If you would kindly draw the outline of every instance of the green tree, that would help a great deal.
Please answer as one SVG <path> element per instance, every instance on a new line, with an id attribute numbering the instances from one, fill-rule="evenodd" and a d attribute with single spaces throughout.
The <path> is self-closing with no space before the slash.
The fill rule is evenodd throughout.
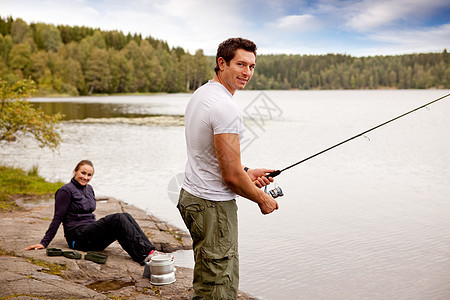
<path id="1" fill-rule="evenodd" d="M 60 47 L 58 51 L 58 55 L 63 59 L 65 60 L 72 59 L 78 62 L 79 62 L 80 66 L 84 63 L 84 55 L 81 50 L 80 47 L 79 43 L 73 42 L 73 41 Z"/>
<path id="2" fill-rule="evenodd" d="M 12 40 L 10 35 L 8 35 L 4 36 L 0 34 L 0 56 L 2 60 L 6 63 L 8 58 L 9 53 L 11 50 L 13 46 Z"/>
<path id="3" fill-rule="evenodd" d="M 146 87 L 150 86 L 146 74 L 146 66 L 145 62 L 147 59 L 142 52 L 141 48 L 139 46 L 135 40 L 131 40 L 128 44 L 122 51 L 124 55 L 131 63 L 133 67 L 133 76 L 134 80 L 133 87 L 133 91 L 139 91 L 141 92 L 146 91 Z"/>
<path id="4" fill-rule="evenodd" d="M 94 29 L 82 26 L 83 27 L 76 26 L 72 27 L 70 26 L 60 25 L 57 27 L 60 32 L 61 37 L 64 44 L 67 44 L 72 42 L 76 42 L 78 43 L 83 39 L 88 36 L 93 34 L 95 30 Z"/>
<path id="5" fill-rule="evenodd" d="M 47 147 L 53 150 L 57 150 L 61 140 L 57 125 L 62 116 L 58 114 L 51 116 L 47 115 L 40 109 L 36 109 L 26 100 L 36 91 L 34 82 L 26 80 L 22 80 L 10 85 L 5 81 L 0 78 L 0 141 L 4 140 L 10 142 L 14 141 L 29 135 L 33 136 L 39 143 L 39 147 Z"/>
<path id="6" fill-rule="evenodd" d="M 151 92 L 161 91 L 164 84 L 165 79 L 163 74 L 163 70 L 161 66 L 159 57 L 154 47 L 146 40 L 142 40 L 140 46 L 139 45 L 141 55 L 143 56 L 143 60 L 142 65 L 143 69 L 142 71 L 146 79 L 146 82 L 143 90 L 144 92 L 153 91 Z"/>
<path id="7" fill-rule="evenodd" d="M 128 43 L 128 41 L 126 37 L 122 32 L 114 31 L 110 31 L 108 32 L 103 32 L 104 40 L 105 38 L 106 45 L 108 48 L 112 48 L 116 50 L 120 50 L 124 48 Z"/>
<path id="8" fill-rule="evenodd" d="M 99 31 L 95 31 L 93 35 L 86 37 L 87 41 L 89 42 L 92 47 L 102 49 L 107 49 L 106 43 L 101 32 Z"/>
<path id="9" fill-rule="evenodd" d="M 85 75 L 86 83 L 87 87 L 89 90 L 89 94 L 92 94 L 94 92 L 98 92 L 102 93 L 104 92 L 108 92 L 111 80 L 111 75 L 109 63 L 109 59 L 108 52 L 102 49 L 95 49 L 89 59 L 87 63 Z"/>
<path id="10" fill-rule="evenodd" d="M 8 57 L 13 45 L 12 40 L 10 35 L 2 36 L 4 35 L 0 34 L 0 73 L 3 78 L 9 82 L 15 82 L 17 77 L 8 66 Z"/>
<path id="11" fill-rule="evenodd" d="M 128 61 L 122 53 L 113 49 L 110 53 L 111 80 L 110 92 L 117 93 L 129 92 L 133 90 L 133 67 L 130 61 Z"/>
<path id="12" fill-rule="evenodd" d="M 207 60 L 203 53 L 203 50 L 200 49 L 195 52 L 194 59 L 194 69 L 193 88 L 195 89 L 199 87 L 207 81 L 213 76 L 211 69 Z"/>
<path id="13" fill-rule="evenodd" d="M 13 16 L 7 16 L 9 17 L 5 18 L 6 19 L 0 18 L 0 34 L 4 35 L 2 36 L 10 35 L 11 33 L 11 27 L 14 21 L 12 17 Z"/>
<path id="14" fill-rule="evenodd" d="M 21 43 L 22 44 L 17 44 L 13 46 L 9 54 L 9 65 L 12 70 L 18 71 L 21 78 L 28 77 L 31 65 L 31 50 L 29 45 Z"/>
<path id="15" fill-rule="evenodd" d="M 25 40 L 31 37 L 31 32 L 30 28 L 26 22 L 19 18 L 18 18 L 12 23 L 11 30 L 11 35 L 13 39 L 14 44 L 18 44 L 27 41 Z"/>
<path id="16" fill-rule="evenodd" d="M 48 56 L 46 51 L 42 50 L 38 52 L 31 55 L 31 76 L 34 81 L 39 84 L 44 81 L 44 79 L 46 72 L 50 72 L 49 68 L 48 67 Z"/>
<path id="17" fill-rule="evenodd" d="M 170 58 L 166 66 L 162 66 L 165 70 L 166 76 L 166 92 L 183 92 L 184 86 L 184 79 L 185 69 L 183 64 L 181 63 L 180 58 L 177 54 L 176 51 L 172 51 Z"/>
<path id="18" fill-rule="evenodd" d="M 41 50 L 43 46 L 45 50 L 50 51 L 56 52 L 62 44 L 62 39 L 59 30 L 55 26 L 42 23 L 38 23 L 33 27 L 35 28 L 33 36 L 34 37 L 34 41 Z"/>
<path id="19" fill-rule="evenodd" d="M 68 58 L 65 62 L 64 67 L 64 71 L 62 75 L 63 81 L 75 89 L 75 90 L 72 91 L 72 94 L 78 95 L 79 91 L 83 91 L 85 87 L 85 82 L 83 73 L 79 62 L 71 58 Z"/>

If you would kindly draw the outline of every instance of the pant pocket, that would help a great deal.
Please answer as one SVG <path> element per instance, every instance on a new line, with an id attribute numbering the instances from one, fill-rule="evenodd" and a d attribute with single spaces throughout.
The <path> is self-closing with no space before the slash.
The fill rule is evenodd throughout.
<path id="1" fill-rule="evenodd" d="M 178 208 L 185 224 L 189 231 L 194 242 L 199 240 L 203 238 L 204 232 L 204 214 L 205 206 L 198 203 L 194 203 L 191 201 L 180 201 Z"/>
<path id="2" fill-rule="evenodd" d="M 232 253 L 231 256 L 238 252 L 238 228 L 237 207 L 234 199 L 233 201 L 229 201 L 220 203 L 217 207 L 217 239 L 216 244 L 218 248 L 214 251 L 217 253 Z"/>
<path id="3" fill-rule="evenodd" d="M 203 258 L 199 260 L 201 271 L 201 281 L 203 284 L 214 285 L 227 285 L 232 281 L 232 277 L 234 273 L 234 260 L 237 259 L 233 256 L 229 256 L 221 258 Z"/>

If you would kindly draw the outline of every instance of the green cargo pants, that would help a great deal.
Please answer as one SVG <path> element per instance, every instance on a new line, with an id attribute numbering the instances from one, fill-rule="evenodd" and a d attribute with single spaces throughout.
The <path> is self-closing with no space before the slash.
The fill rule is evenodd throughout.
<path id="1" fill-rule="evenodd" d="M 237 212 L 236 200 L 224 201 L 210 201 L 195 196 L 181 189 L 178 206 L 177 206 L 193 240 L 194 260 L 195 260 L 193 286 L 194 290 L 193 299 L 236 299 L 239 285 L 238 229 Z"/>

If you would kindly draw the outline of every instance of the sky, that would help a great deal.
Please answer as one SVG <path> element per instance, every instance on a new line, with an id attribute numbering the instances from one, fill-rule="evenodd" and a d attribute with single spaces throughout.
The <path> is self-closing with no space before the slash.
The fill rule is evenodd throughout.
<path id="1" fill-rule="evenodd" d="M 293 54 L 320 55 L 330 53 L 336 53 L 357 56 L 392 55 L 416 53 L 441 52 L 445 49 L 450 50 L 450 0 L 320 0 L 316 1 L 304 0 L 248 0 L 244 1 L 230 0 L 212 0 L 207 1 L 195 0 L 20 0 L 0 0 L 0 17 L 21 18 L 29 24 L 39 22 L 56 25 L 84 26 L 106 30 L 117 30 L 127 34 L 139 34 L 166 41 L 170 47 L 180 47 L 192 53 L 199 49 L 203 50 L 206 55 L 215 55 L 218 44 L 229 37 L 243 37 L 254 41 L 257 45 L 259 54 Z"/>

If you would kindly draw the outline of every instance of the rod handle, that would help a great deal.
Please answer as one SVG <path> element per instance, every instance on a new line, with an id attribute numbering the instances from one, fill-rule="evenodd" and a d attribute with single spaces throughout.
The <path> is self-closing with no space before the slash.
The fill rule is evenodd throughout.
<path id="1" fill-rule="evenodd" d="M 264 176 L 268 178 L 269 177 L 273 177 L 271 178 L 278 176 L 281 172 L 281 170 L 276 170 Z"/>

